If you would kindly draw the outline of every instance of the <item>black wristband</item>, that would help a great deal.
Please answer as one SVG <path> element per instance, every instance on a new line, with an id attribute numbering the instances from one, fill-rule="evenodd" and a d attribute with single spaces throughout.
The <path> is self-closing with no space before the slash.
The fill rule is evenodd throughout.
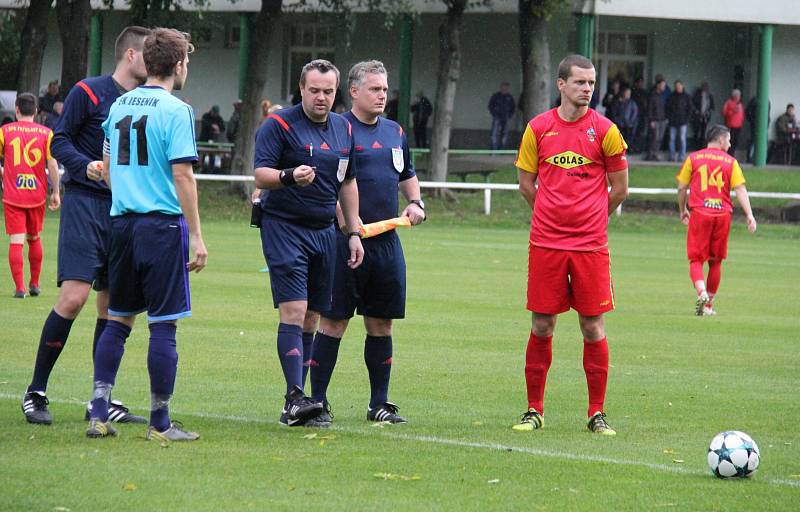
<path id="1" fill-rule="evenodd" d="M 348 233 L 348 239 L 354 236 L 356 236 L 360 238 L 362 238 L 362 236 L 361 232 L 357 231 L 353 231 Z"/>
<path id="2" fill-rule="evenodd" d="M 294 176 L 294 172 L 296 168 L 291 168 L 287 169 L 281 170 L 279 178 L 284 187 L 289 187 L 294 186 L 297 184 Z"/>

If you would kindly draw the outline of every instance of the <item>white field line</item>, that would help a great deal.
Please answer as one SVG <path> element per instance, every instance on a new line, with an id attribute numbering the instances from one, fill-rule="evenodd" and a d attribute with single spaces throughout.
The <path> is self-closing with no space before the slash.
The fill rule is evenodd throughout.
<path id="1" fill-rule="evenodd" d="M 706 471 L 694 470 L 679 466 L 645 462 L 582 454 L 538 449 L 529 447 L 451 439 L 434 436 L 409 434 L 397 432 L 397 428 L 405 429 L 409 427 L 395 427 L 359 429 L 350 428 L 334 425 L 329 430 L 352 434 L 371 435 L 397 440 L 486 450 L 511 452 L 572 461 L 602 463 L 611 465 L 641 467 L 657 471 L 689 475 L 709 475 Z M 176 416 L 191 416 L 205 419 L 230 421 L 260 424 L 278 424 L 276 420 L 224 414 L 171 410 Z M 800 480 L 770 479 L 766 482 L 772 485 L 788 486 L 800 488 Z M 82 405 L 85 403 L 75 399 L 55 399 L 50 402 L 61 404 Z M 6 393 L 0 393 L 0 399 L 21 400 L 21 395 L 14 395 Z M 141 411 L 145 409 L 131 408 Z"/>

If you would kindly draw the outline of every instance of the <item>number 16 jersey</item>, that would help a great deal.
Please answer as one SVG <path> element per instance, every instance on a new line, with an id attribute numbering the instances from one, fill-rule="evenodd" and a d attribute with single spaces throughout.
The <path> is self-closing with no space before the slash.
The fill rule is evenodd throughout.
<path id="1" fill-rule="evenodd" d="M 3 202 L 10 205 L 23 208 L 29 208 L 41 206 L 45 203 L 47 190 L 46 161 L 51 158 L 50 147 L 53 134 L 50 129 L 36 123 L 20 121 L 7 124 L 0 128 L 0 153 L 3 157 L 4 170 L 3 177 Z"/>
<path id="2" fill-rule="evenodd" d="M 159 86 L 141 86 L 117 98 L 111 108 L 108 117 L 102 126 L 105 134 L 104 154 L 109 155 L 112 190 L 111 217 L 131 213 L 143 213 L 158 212 L 166 214 L 178 215 L 182 213 L 176 192 L 172 174 L 172 164 L 198 161 L 194 129 L 194 114 L 191 107 Z"/>

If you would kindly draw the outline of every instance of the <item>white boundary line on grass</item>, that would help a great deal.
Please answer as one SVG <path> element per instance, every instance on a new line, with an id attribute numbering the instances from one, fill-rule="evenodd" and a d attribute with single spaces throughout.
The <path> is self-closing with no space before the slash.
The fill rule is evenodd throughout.
<path id="1" fill-rule="evenodd" d="M 394 427 L 381 428 L 369 427 L 371 430 L 348 428 L 334 425 L 328 430 L 352 434 L 373 435 L 397 440 L 431 444 L 516 453 L 581 462 L 591 462 L 615 465 L 640 467 L 658 471 L 689 475 L 709 475 L 706 471 L 694 470 L 678 466 L 621 459 L 599 456 L 578 454 L 566 452 L 552 451 L 529 447 L 506 445 L 498 443 L 487 443 L 445 438 L 435 436 L 410 434 L 391 431 L 389 429 Z M 234 421 L 238 422 L 275 425 L 278 421 L 242 416 L 172 410 L 175 415 L 191 416 L 205 419 Z M 781 479 L 767 479 L 768 484 L 800 488 L 800 481 Z M 73 399 L 56 399 L 51 401 L 60 404 L 83 405 L 83 402 Z M 0 399 L 10 399 L 20 400 L 20 396 L 0 392 Z M 306 432 L 311 429 L 297 429 Z"/>

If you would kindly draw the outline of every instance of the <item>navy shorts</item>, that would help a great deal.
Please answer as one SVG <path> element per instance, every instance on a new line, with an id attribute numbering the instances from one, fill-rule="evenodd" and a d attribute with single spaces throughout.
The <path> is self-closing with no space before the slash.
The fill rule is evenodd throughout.
<path id="1" fill-rule="evenodd" d="M 376 318 L 389 319 L 399 319 L 405 317 L 406 287 L 406 268 L 403 251 L 399 237 L 393 232 L 374 238 L 369 238 L 362 241 L 365 253 L 363 263 L 353 271 L 346 265 L 350 255 L 347 237 L 339 231 L 337 238 L 337 257 L 334 275 L 334 287 L 332 308 L 325 316 L 331 319 L 340 320 L 352 318 L 356 310 L 359 315 Z"/>
<path id="2" fill-rule="evenodd" d="M 321 229 L 308 228 L 263 214 L 260 229 L 263 252 L 268 265 L 274 308 L 281 303 L 293 301 L 308 301 L 308 310 L 324 313 L 330 309 L 335 253 L 335 229 L 332 225 Z"/>
<path id="3" fill-rule="evenodd" d="M 183 216 L 157 213 L 117 215 L 111 219 L 111 237 L 109 267 L 109 314 L 116 316 L 133 316 L 146 310 L 149 322 L 168 321 L 191 316 L 191 309 L 187 263 L 189 259 L 189 242 L 188 227 Z"/>
<path id="4" fill-rule="evenodd" d="M 58 248 L 58 267 L 57 284 L 61 287 L 62 281 L 75 280 L 91 283 L 96 291 L 108 289 L 108 253 L 109 249 L 111 197 L 92 193 L 77 189 L 68 188 L 61 203 Z"/>

